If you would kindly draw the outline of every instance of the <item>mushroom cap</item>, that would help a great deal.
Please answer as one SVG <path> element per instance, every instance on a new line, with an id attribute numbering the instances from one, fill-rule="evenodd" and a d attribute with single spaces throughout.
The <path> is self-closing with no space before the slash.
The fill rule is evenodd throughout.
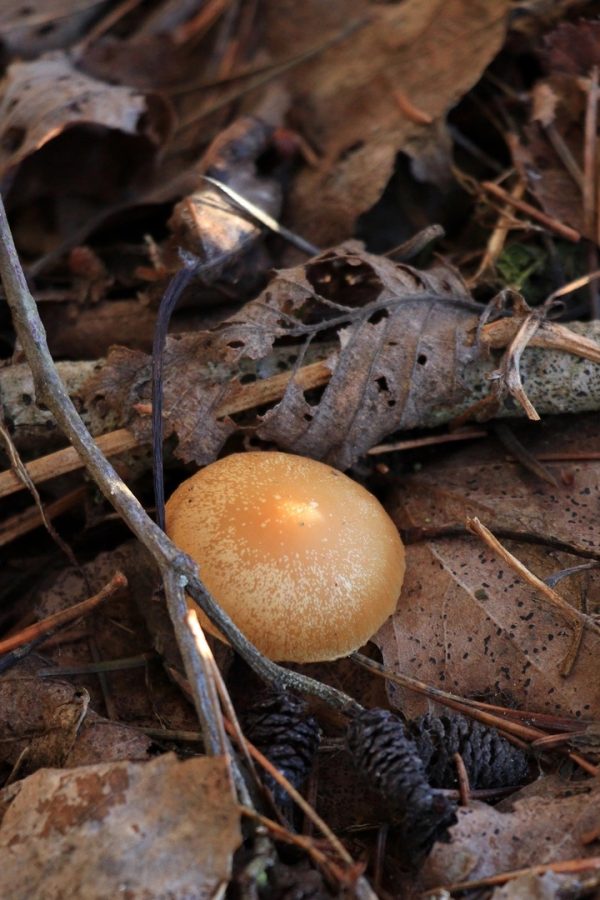
<path id="1" fill-rule="evenodd" d="M 279 452 L 234 453 L 206 467 L 181 484 L 166 504 L 166 530 L 177 546 L 198 562 L 200 576 L 210 593 L 260 651 L 271 659 L 301 662 L 331 660 L 348 654 L 366 642 L 396 608 L 405 570 L 404 547 L 395 525 L 376 498 L 356 482 L 328 465 L 306 458 Z M 223 638 L 202 614 L 201 623 L 216 636 Z"/>

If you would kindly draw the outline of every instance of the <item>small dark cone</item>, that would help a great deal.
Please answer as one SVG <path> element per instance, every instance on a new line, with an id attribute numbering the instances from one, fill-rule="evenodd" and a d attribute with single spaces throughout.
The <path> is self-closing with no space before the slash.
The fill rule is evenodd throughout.
<path id="1" fill-rule="evenodd" d="M 241 719 L 246 736 L 267 758 L 271 763 L 279 769 L 295 788 L 300 788 L 308 776 L 320 743 L 320 731 L 316 718 L 306 715 L 306 704 L 299 698 L 287 693 L 269 693 L 257 702 Z M 279 807 L 287 813 L 291 807 L 289 796 L 269 775 L 265 774 L 264 779 Z"/>
<path id="2" fill-rule="evenodd" d="M 368 778 L 385 799 L 390 809 L 393 823 L 400 831 L 407 860 L 415 863 L 430 850 L 436 840 L 444 839 L 448 827 L 456 821 L 454 802 L 437 791 L 432 789 L 427 780 L 425 769 L 414 742 L 408 737 L 402 721 L 390 711 L 379 709 L 364 711 L 352 721 L 347 731 L 347 744 L 357 766 Z"/>
<path id="3" fill-rule="evenodd" d="M 456 788 L 458 781 L 454 754 L 459 753 L 464 762 L 471 788 L 485 789 L 518 785 L 527 780 L 529 766 L 526 754 L 518 748 L 513 746 L 494 729 L 459 714 L 437 716 L 426 714 L 408 723 L 407 729 L 424 764 L 430 784 L 437 788 Z"/>

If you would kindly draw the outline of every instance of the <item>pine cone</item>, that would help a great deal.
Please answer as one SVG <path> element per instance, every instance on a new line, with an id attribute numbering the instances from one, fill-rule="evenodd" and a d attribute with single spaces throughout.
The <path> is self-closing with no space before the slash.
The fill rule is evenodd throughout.
<path id="1" fill-rule="evenodd" d="M 348 746 L 358 768 L 370 778 L 389 805 L 393 823 L 397 826 L 401 833 L 407 857 L 418 857 L 427 853 L 435 841 L 445 837 L 447 828 L 456 821 L 455 803 L 431 787 L 428 782 L 425 769 L 415 744 L 407 735 L 402 721 L 389 711 L 378 708 L 360 713 L 350 724 L 347 735 Z"/>
<path id="2" fill-rule="evenodd" d="M 320 731 L 316 718 L 306 715 L 306 704 L 299 698 L 287 693 L 269 693 L 257 702 L 243 717 L 243 725 L 247 737 L 288 780 L 296 788 L 301 787 L 310 771 L 320 742 Z M 271 776 L 265 775 L 264 780 L 271 791 L 278 806 L 286 812 L 290 807 L 290 801 L 287 792 L 275 782 Z"/>
<path id="3" fill-rule="evenodd" d="M 528 773 L 528 759 L 523 751 L 513 746 L 494 729 L 459 714 L 437 716 L 426 714 L 408 723 L 407 729 L 426 768 L 429 783 L 435 788 L 455 788 L 458 782 L 454 754 L 459 753 L 463 759 L 471 787 L 483 789 L 517 785 L 525 781 Z"/>

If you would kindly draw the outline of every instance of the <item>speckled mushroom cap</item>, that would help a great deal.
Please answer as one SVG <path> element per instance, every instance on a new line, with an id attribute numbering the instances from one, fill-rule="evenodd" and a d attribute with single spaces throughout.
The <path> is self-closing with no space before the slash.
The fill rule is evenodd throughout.
<path id="1" fill-rule="evenodd" d="M 179 486 L 166 505 L 166 531 L 176 544 L 199 563 L 200 576 L 208 589 L 250 640 L 270 659 L 303 662 L 335 659 L 357 649 L 371 637 L 395 609 L 404 576 L 404 548 L 395 526 L 376 498 L 347 476 L 327 465 L 306 458 L 279 452 L 236 453 L 206 467 Z M 202 615 L 202 622 L 214 635 L 218 633 Z"/>

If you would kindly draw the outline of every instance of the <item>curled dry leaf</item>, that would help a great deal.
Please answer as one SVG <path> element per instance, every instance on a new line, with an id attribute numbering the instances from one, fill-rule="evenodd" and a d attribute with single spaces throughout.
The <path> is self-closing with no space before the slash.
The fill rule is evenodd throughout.
<path id="1" fill-rule="evenodd" d="M 167 897 L 177 900 L 218 897 L 230 877 L 232 856 L 240 841 L 239 814 L 231 792 L 227 762 L 222 758 L 198 758 L 180 762 L 170 753 L 144 765 L 128 762 L 106 763 L 63 771 L 50 768 L 36 773 L 0 793 L 0 809 L 3 813 L 0 836 L 3 864 L 0 871 L 0 895 L 20 900 L 40 895 L 50 899 L 77 895 L 92 900 L 123 895 L 154 900 Z"/>
<path id="2" fill-rule="evenodd" d="M 146 97 L 137 91 L 101 82 L 78 71 L 67 55 L 57 52 L 45 56 L 33 62 L 16 62 L 9 67 L 1 85 L 0 115 L 2 120 L 2 133 L 0 137 L 0 177 L 4 177 L 30 154 L 38 150 L 67 129 L 79 124 L 94 125 L 145 138 L 157 143 L 165 139 L 165 121 L 151 114 Z"/>
<path id="3" fill-rule="evenodd" d="M 375 637 L 388 667 L 465 696 L 488 696 L 532 710 L 588 718 L 600 717 L 600 687 L 596 673 L 600 639 L 594 631 L 585 629 L 573 670 L 565 679 L 559 672 L 571 644 L 572 629 L 564 618 L 477 538 L 440 535 L 422 539 L 407 548 L 407 574 L 396 612 Z M 558 482 L 557 488 L 540 480 L 507 458 L 502 447 L 477 445 L 406 479 L 396 490 L 390 513 L 399 527 L 413 534 L 461 529 L 468 516 L 478 516 L 497 536 L 512 535 L 515 541 L 505 541 L 508 548 L 537 576 L 543 578 L 600 555 L 600 523 L 597 500 L 600 483 L 600 464 L 596 461 L 546 464 Z M 596 421 L 590 420 L 584 433 L 570 438 L 568 431 L 549 426 L 534 438 L 528 437 L 526 446 L 533 452 L 583 450 L 586 444 L 596 449 L 599 429 Z M 562 597 L 575 607 L 593 613 L 600 607 L 600 569 L 590 569 L 563 580 L 555 587 Z M 410 716 L 423 712 L 427 702 L 393 687 L 392 700 Z"/>
<path id="4" fill-rule="evenodd" d="M 327 252 L 304 266 L 281 272 L 261 295 L 212 332 L 169 339 L 165 354 L 164 403 L 167 433 L 175 431 L 178 439 L 178 456 L 203 464 L 213 459 L 228 436 L 237 428 L 233 419 L 216 414 L 231 386 L 231 376 L 244 360 L 267 360 L 276 341 L 296 337 L 295 365 L 301 365 L 313 337 L 333 336 L 341 324 L 339 359 L 328 363 L 334 374 L 318 405 L 311 405 L 300 388 L 291 382 L 281 402 L 253 425 L 257 434 L 287 449 L 324 459 L 344 468 L 381 437 L 415 415 L 415 408 L 441 384 L 456 383 L 456 372 L 471 359 L 474 351 L 455 336 L 469 311 L 471 323 L 476 309 L 455 272 L 442 267 L 425 273 L 348 246 Z M 148 419 L 135 415 L 134 406 L 149 399 L 149 358 L 119 347 L 110 354 L 107 366 L 88 384 L 87 401 L 109 403 L 140 436 L 148 436 Z M 449 355 L 448 345 L 458 348 Z"/>
<path id="5" fill-rule="evenodd" d="M 8 68 L 0 87 L 0 178 L 8 207 L 13 213 L 16 231 L 26 252 L 33 255 L 51 248 L 56 236 L 77 231 L 107 205 L 117 205 L 149 179 L 159 149 L 172 129 L 172 116 L 169 104 L 158 95 L 145 95 L 133 89 L 108 84 L 80 72 L 66 54 L 57 51 L 30 62 L 15 62 Z M 45 210 L 45 228 L 38 220 L 40 203 Z M 53 216 L 49 216 L 46 205 L 49 201 Z M 48 217 L 54 228 L 48 227 Z"/>
<path id="6" fill-rule="evenodd" d="M 203 465 L 213 460 L 230 434 L 242 429 L 289 450 L 346 468 L 383 437 L 399 429 L 436 426 L 450 419 L 490 392 L 488 379 L 498 365 L 485 347 L 474 340 L 482 308 L 473 302 L 457 272 L 444 266 L 425 271 L 364 252 L 358 244 L 351 243 L 325 252 L 302 266 L 280 272 L 255 300 L 210 332 L 169 338 L 166 345 L 164 379 L 165 434 L 175 433 L 178 439 L 177 456 Z M 600 368 L 563 353 L 526 350 L 522 365 L 524 385 L 540 412 L 561 409 L 596 409 L 600 392 Z M 84 390 L 88 416 L 100 408 L 111 411 L 142 440 L 149 440 L 149 416 L 138 414 L 150 401 L 150 359 L 145 355 L 117 347 Z M 289 378 L 281 401 L 265 411 L 265 405 L 282 394 L 260 395 L 260 379 L 271 374 L 278 365 Z M 241 389 L 257 379 L 257 405 L 262 404 L 262 415 L 230 413 L 248 406 L 236 406 Z M 317 358 L 322 364 L 315 380 L 306 382 L 306 365 Z M 278 354 L 285 348 L 288 365 Z"/>
<path id="7" fill-rule="evenodd" d="M 295 121 L 322 158 L 320 165 L 301 172 L 295 181 L 289 206 L 293 229 L 318 245 L 327 246 L 354 233 L 355 220 L 379 199 L 393 171 L 396 154 L 401 150 L 418 159 L 439 148 L 439 120 L 475 83 L 503 43 L 510 4 L 504 0 L 492 3 L 481 0 L 409 0 L 400 4 L 371 3 L 360 0 L 339 0 L 325 4 L 318 0 L 305 1 L 300 17 L 294 0 L 267 4 L 266 43 L 275 59 L 287 58 L 291 46 L 298 53 L 321 46 L 337 36 L 338 41 L 288 73 L 287 84 L 295 102 Z"/>
<path id="8" fill-rule="evenodd" d="M 597 855 L 593 844 L 585 846 L 582 839 L 586 833 L 597 832 L 600 827 L 600 782 L 598 778 L 577 783 L 561 781 L 560 777 L 554 776 L 541 780 L 520 792 L 497 808 L 474 801 L 466 808 L 458 808 L 458 823 L 450 829 L 451 841 L 447 844 L 437 844 L 425 864 L 423 875 L 424 886 L 429 887 L 482 878 L 535 865 Z"/>

